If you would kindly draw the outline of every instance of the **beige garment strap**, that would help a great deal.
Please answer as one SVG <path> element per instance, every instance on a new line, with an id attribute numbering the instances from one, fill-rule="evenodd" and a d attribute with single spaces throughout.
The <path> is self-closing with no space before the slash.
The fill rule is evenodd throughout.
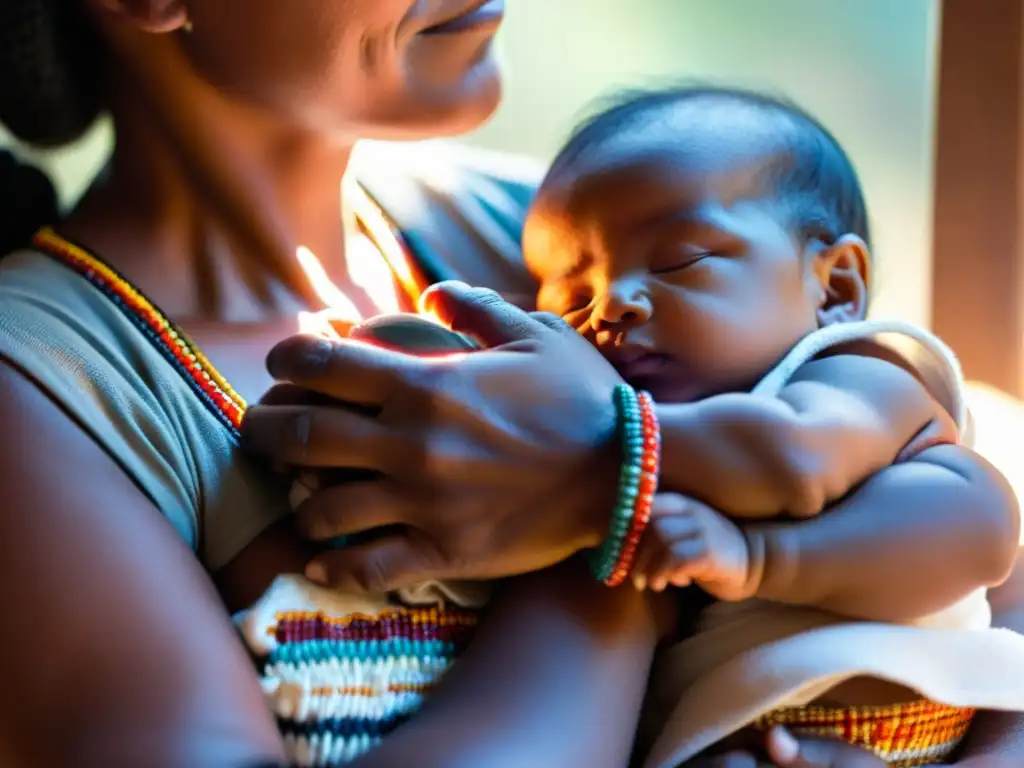
<path id="1" fill-rule="evenodd" d="M 784 387 L 799 367 L 807 363 L 827 349 L 841 344 L 888 335 L 907 338 L 915 342 L 928 353 L 931 370 L 938 374 L 949 398 L 948 406 L 962 436 L 969 431 L 969 419 L 963 375 L 958 359 L 949 347 L 935 335 L 915 325 L 897 320 L 867 320 L 858 322 L 829 325 L 805 337 L 788 354 L 753 390 L 756 394 L 775 395 Z M 919 371 L 924 375 L 930 371 Z"/>

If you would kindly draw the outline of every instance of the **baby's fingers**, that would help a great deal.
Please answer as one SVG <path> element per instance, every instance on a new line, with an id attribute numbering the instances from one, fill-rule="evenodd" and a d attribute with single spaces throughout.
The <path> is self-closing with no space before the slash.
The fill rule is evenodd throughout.
<path id="1" fill-rule="evenodd" d="M 631 578 L 636 589 L 641 591 L 651 586 L 653 589 L 652 578 L 664 571 L 667 555 L 663 541 L 652 531 L 648 530 L 640 541 L 631 571 Z"/>
<path id="2" fill-rule="evenodd" d="M 695 537 L 674 541 L 669 549 L 669 558 L 664 575 L 667 584 L 677 587 L 685 587 L 708 576 L 712 568 L 707 549 L 706 543 L 699 535 Z"/>
<path id="3" fill-rule="evenodd" d="M 684 587 L 702 576 L 708 568 L 704 542 L 700 536 L 699 532 L 683 533 L 681 538 L 673 538 L 665 536 L 666 531 L 652 530 L 650 538 L 641 548 L 632 572 L 634 585 L 639 589 L 648 588 L 659 593 L 669 586 Z"/>

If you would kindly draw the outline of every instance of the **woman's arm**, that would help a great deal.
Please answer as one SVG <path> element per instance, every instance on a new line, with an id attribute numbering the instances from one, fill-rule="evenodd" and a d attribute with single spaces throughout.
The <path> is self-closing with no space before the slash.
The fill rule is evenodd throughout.
<path id="1" fill-rule="evenodd" d="M 0 648 L 0 673 L 5 691 L 0 711 L 0 764 L 226 768 L 282 759 L 283 750 L 251 665 L 208 578 L 171 527 L 117 465 L 46 396 L 12 368 L 0 362 L 0 416 L 4 447 L 0 454 L 0 570 L 6 630 Z"/>
<path id="2" fill-rule="evenodd" d="M 550 570 L 515 579 L 498 595 L 475 640 L 422 712 L 387 739 L 381 747 L 354 764 L 353 768 L 554 768 L 583 765 L 589 768 L 623 768 L 628 762 L 658 630 L 652 597 L 631 589 L 610 590 L 594 581 L 578 558 Z"/>
<path id="3" fill-rule="evenodd" d="M 882 470 L 843 501 L 817 518 L 793 523 L 769 523 L 749 526 L 745 532 L 752 543 L 751 551 L 762 553 L 763 573 L 757 596 L 790 604 L 817 606 L 855 617 L 883 621 L 905 621 L 941 610 L 978 588 L 1002 583 L 1013 569 L 1019 534 L 1018 502 L 1003 477 L 983 459 L 967 449 L 955 446 L 940 446 L 926 450 L 913 460 Z"/>

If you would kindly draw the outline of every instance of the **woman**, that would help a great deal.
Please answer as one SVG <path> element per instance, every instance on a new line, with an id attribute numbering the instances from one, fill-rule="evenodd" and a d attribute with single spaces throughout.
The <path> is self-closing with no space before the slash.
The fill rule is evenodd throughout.
<path id="1" fill-rule="evenodd" d="M 364 315 L 404 306 L 427 281 L 453 276 L 522 296 L 533 292 L 517 260 L 516 241 L 531 180 L 468 158 L 444 159 L 439 150 L 382 148 L 363 157 L 365 187 L 399 220 L 418 257 L 420 271 L 392 262 L 398 281 L 376 282 L 355 267 L 382 268 L 395 250 L 364 187 L 342 184 L 356 138 L 402 139 L 455 134 L 479 124 L 496 106 L 500 82 L 490 50 L 501 6 L 465 0 L 192 0 L 5 0 L 0 15 L 0 120 L 26 141 L 57 146 L 76 137 L 103 106 L 113 113 L 118 142 L 109 172 L 54 232 L 4 260 L 0 276 L 0 422 L 17 450 L 0 456 L 0 484 L 7 492 L 0 542 L 9 624 L 2 661 L 6 690 L 0 757 L 13 764 L 66 765 L 226 766 L 280 760 L 282 744 L 208 573 L 242 562 L 219 586 L 230 601 L 242 603 L 267 575 L 306 564 L 260 533 L 284 514 L 285 493 L 234 449 L 244 400 L 257 401 L 272 382 L 262 363 L 272 346 L 295 332 L 298 311 L 322 308 L 315 285 L 296 257 L 299 245 L 316 254 L 341 295 Z M 362 761 L 362 766 L 623 765 L 658 628 L 655 606 L 631 591 L 600 589 L 571 563 L 513 583 L 500 595 L 471 650 L 423 714 Z M 510 443 L 496 454 L 511 485 L 474 488 L 478 501 L 511 492 L 504 531 L 517 533 L 502 573 L 557 561 L 594 540 L 593 483 L 578 483 L 602 459 L 598 436 L 578 427 L 607 406 L 598 383 L 591 399 L 579 398 L 579 377 L 608 375 L 586 346 L 567 336 L 539 336 L 536 323 L 474 296 L 444 300 L 440 310 L 494 340 L 533 335 L 533 347 L 503 371 L 467 366 L 421 390 L 434 406 L 445 389 L 478 376 L 518 377 L 523 408 L 498 400 L 445 415 L 462 440 L 486 438 L 488 418 L 526 424 L 549 359 L 558 359 L 578 408 L 543 455 Z M 322 454 L 295 405 L 252 419 L 248 435 L 257 448 L 296 433 L 307 464 L 358 464 L 358 457 Z M 388 559 L 343 564 L 313 561 L 374 583 L 454 564 L 398 539 Z M 802 755 L 778 733 L 772 751 L 779 765 L 857 765 L 864 755 L 806 741 Z M 326 349 L 290 342 L 271 358 L 272 373 L 297 380 Z M 0 231 L 29 238 L 37 223 L 21 183 Z M 550 493 L 550 526 L 524 516 L 520 485 Z M 310 531 L 325 535 L 336 500 L 326 491 L 305 519 Z M 496 659 L 531 671 L 496 680 L 473 674 Z M 481 551 L 499 552 L 487 527 L 473 526 Z M 187 332 L 213 365 L 162 321 L 168 316 Z M 506 642 L 522 626 L 544 628 L 528 641 Z M 379 496 L 355 507 L 383 515 Z M 372 368 L 364 366 L 357 380 L 372 386 Z M 1009 728 L 991 743 L 1010 744 Z"/>

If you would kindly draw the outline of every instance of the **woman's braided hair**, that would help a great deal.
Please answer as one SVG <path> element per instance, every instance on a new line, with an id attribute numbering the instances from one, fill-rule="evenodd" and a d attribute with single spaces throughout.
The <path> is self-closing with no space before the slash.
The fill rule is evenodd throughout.
<path id="1" fill-rule="evenodd" d="M 76 140 L 91 126 L 103 108 L 104 71 L 102 50 L 85 13 L 83 0 L 0 0 L 0 122 L 18 139 L 36 147 L 58 147 Z M 0 158 L 0 255 L 24 244 L 38 227 L 55 219 L 57 214 L 56 195 L 48 178 L 37 169 L 22 164 L 4 150 Z"/>

